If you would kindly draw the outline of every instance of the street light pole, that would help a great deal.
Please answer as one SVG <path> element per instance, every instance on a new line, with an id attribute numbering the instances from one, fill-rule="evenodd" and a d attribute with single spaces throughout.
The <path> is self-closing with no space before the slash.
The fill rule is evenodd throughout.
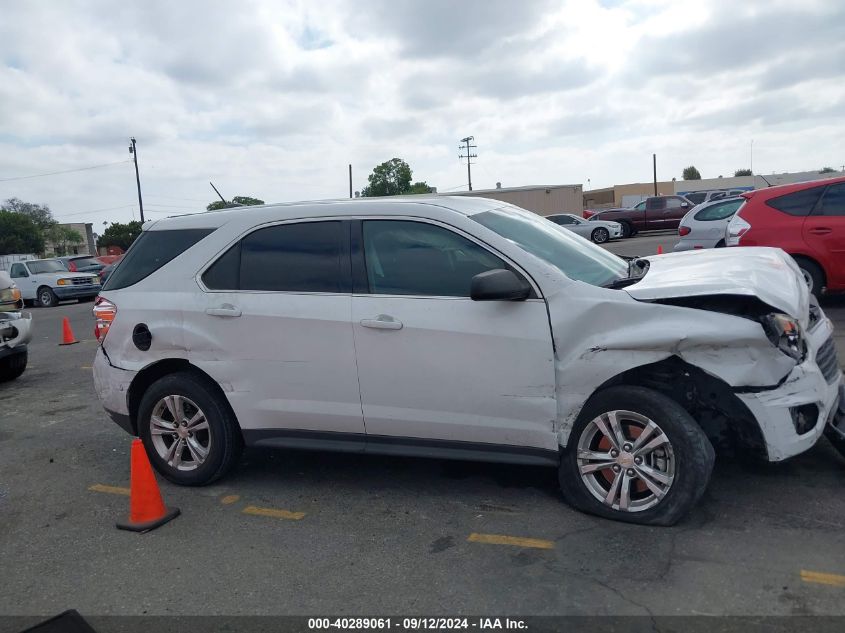
<path id="1" fill-rule="evenodd" d="M 129 151 L 133 156 L 136 178 L 137 189 L 141 222 L 143 224 L 145 220 L 144 215 L 139 174 L 137 157 L 136 140 L 134 137 L 130 137 L 130 142 Z"/>

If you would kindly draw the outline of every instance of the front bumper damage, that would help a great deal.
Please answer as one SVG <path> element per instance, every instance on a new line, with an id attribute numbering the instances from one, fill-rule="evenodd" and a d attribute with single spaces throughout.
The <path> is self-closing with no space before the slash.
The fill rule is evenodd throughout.
<path id="1" fill-rule="evenodd" d="M 810 449 L 825 431 L 826 425 L 835 423 L 841 404 L 845 399 L 845 382 L 841 369 L 825 377 L 816 359 L 818 351 L 832 334 L 833 329 L 830 321 L 826 319 L 808 335 L 809 352 L 806 360 L 794 368 L 778 387 L 769 390 L 737 391 L 736 395 L 748 408 L 755 417 L 763 435 L 769 460 L 778 462 Z"/>
<path id="2" fill-rule="evenodd" d="M 6 356 L 24 349 L 27 343 L 31 340 L 32 332 L 32 322 L 30 313 L 8 312 L 0 312 L 0 357 Z"/>

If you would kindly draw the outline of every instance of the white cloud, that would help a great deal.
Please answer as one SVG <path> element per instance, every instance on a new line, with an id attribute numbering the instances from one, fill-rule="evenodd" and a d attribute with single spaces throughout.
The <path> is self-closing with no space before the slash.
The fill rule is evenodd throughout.
<path id="1" fill-rule="evenodd" d="M 190 0 L 114 4 L 110 2 L 22 3 L 0 0 L 0 179 L 128 159 L 127 137 L 137 137 L 146 210 L 149 217 L 200 209 L 215 197 L 207 182 L 212 179 L 227 196 L 250 195 L 273 201 L 345 196 L 347 163 L 353 163 L 356 189 L 362 188 L 373 165 L 398 155 L 408 160 L 417 178 L 445 190 L 464 187 L 466 169 L 458 159 L 457 139 L 472 133 L 480 146 L 474 186 L 591 182 L 593 186 L 650 179 L 651 153 L 658 153 L 659 178 L 677 177 L 684 166 L 694 163 L 706 177 L 748 166 L 748 144 L 754 138 L 755 169 L 764 172 L 842 165 L 845 134 L 840 122 L 845 111 L 845 13 L 839 0 L 792 2 L 705 0 L 695 3 L 661 0 L 551 2 L 395 0 L 342 1 Z M 0 182 L 0 200 L 14 196 L 51 205 L 57 217 L 95 222 L 131 219 L 136 200 L 131 163 L 43 178 Z"/>

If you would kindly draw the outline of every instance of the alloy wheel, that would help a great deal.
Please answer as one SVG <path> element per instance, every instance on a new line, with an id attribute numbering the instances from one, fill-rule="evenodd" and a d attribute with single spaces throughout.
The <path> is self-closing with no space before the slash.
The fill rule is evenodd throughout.
<path id="1" fill-rule="evenodd" d="M 169 395 L 160 399 L 153 408 L 149 423 L 152 444 L 159 456 L 172 468 L 183 471 L 195 470 L 205 462 L 211 448 L 211 438 L 208 421 L 203 411 L 190 399 L 180 395 Z"/>
<path id="2" fill-rule="evenodd" d="M 577 463 L 582 481 L 589 492 L 606 506 L 622 512 L 640 512 L 656 506 L 668 493 L 675 478 L 676 460 L 671 442 L 661 428 L 652 420 L 638 413 L 622 410 L 614 410 L 602 414 L 592 420 L 585 428 L 580 437 L 577 447 Z"/>

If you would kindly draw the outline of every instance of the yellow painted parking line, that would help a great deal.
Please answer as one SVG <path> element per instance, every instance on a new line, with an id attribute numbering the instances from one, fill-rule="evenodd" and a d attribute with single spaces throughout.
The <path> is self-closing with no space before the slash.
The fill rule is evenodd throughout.
<path id="1" fill-rule="evenodd" d="M 831 574 L 805 570 L 801 570 L 800 574 L 803 581 L 808 583 L 821 584 L 839 587 L 845 587 L 845 575 Z"/>
<path id="2" fill-rule="evenodd" d="M 92 369 L 92 366 L 80 366 L 80 369 Z"/>
<path id="3" fill-rule="evenodd" d="M 467 541 L 471 542 L 501 545 L 507 545 L 530 548 L 549 549 L 554 549 L 554 543 L 548 540 L 501 535 L 489 534 L 473 533 L 468 537 Z"/>
<path id="4" fill-rule="evenodd" d="M 248 515 L 261 516 L 281 519 L 294 520 L 300 520 L 305 516 L 305 512 L 293 512 L 286 510 L 282 510 L 270 508 L 265 508 L 253 506 L 248 506 L 241 512 Z"/>
<path id="5" fill-rule="evenodd" d="M 240 499 L 240 495 L 225 495 L 220 500 L 221 504 L 228 505 L 235 503 Z"/>
<path id="6" fill-rule="evenodd" d="M 131 492 L 130 488 L 112 486 L 100 484 L 96 484 L 89 487 L 87 490 L 92 491 L 105 493 L 112 494 L 129 496 Z"/>

